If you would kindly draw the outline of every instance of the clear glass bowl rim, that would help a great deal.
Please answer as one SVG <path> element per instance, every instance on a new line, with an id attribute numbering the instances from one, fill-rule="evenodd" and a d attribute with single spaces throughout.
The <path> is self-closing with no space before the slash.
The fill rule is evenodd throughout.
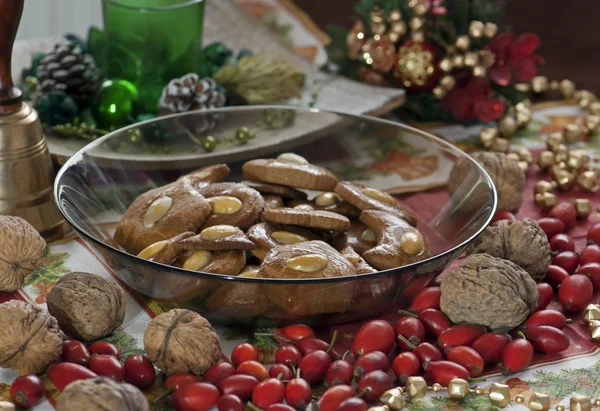
<path id="1" fill-rule="evenodd" d="M 137 259 L 137 263 L 158 269 L 172 270 L 176 273 L 201 279 L 223 280 L 252 283 L 285 284 L 320 284 L 359 280 L 407 272 L 421 266 L 443 258 L 468 244 L 480 235 L 490 223 L 497 209 L 498 200 L 495 185 L 487 172 L 481 165 L 465 152 L 448 142 L 436 136 L 405 124 L 371 116 L 350 114 L 328 110 L 276 105 L 254 105 L 250 106 L 238 106 L 218 108 L 206 110 L 195 110 L 187 112 L 161 116 L 121 128 L 109 133 L 98 139 L 89 143 L 68 159 L 58 172 L 54 184 L 54 199 L 61 214 L 72 225 L 79 235 L 83 235 L 87 240 L 106 248 L 127 258 Z M 172 118 L 215 113 L 233 113 L 239 111 L 265 110 L 265 109 L 288 110 L 301 111 L 307 113 L 328 113 L 360 120 L 390 125 L 421 136 L 434 141 L 441 146 L 448 149 L 458 156 L 466 156 L 481 173 L 492 190 L 493 200 L 491 213 L 485 223 L 471 236 L 459 244 L 447 250 L 421 261 L 403 266 L 371 273 L 355 275 L 350 277 L 344 276 L 328 278 L 306 278 L 300 279 L 278 278 L 261 278 L 241 277 L 188 270 L 143 259 L 98 240 L 76 225 L 74 221 L 63 210 L 59 201 L 59 182 L 63 174 L 75 163 L 81 160 L 86 152 L 103 143 L 111 138 L 132 128 L 163 121 Z"/>
<path id="2" fill-rule="evenodd" d="M 141 12 L 153 12 L 168 11 L 183 8 L 200 3 L 202 3 L 206 0 L 191 0 L 183 1 L 179 4 L 175 4 L 166 6 L 159 6 L 145 7 L 133 6 L 126 4 L 122 2 L 124 0 L 102 0 L 103 2 L 108 3 L 117 7 L 131 10 L 135 10 Z"/>

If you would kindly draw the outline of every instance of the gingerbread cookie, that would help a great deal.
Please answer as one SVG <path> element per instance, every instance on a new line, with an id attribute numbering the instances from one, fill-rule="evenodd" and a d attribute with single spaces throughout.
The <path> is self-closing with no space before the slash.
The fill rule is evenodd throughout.
<path id="1" fill-rule="evenodd" d="M 265 209 L 270 208 L 279 208 L 284 206 L 284 203 L 282 197 L 274 195 L 263 195 L 263 197 L 265 204 Z"/>
<path id="2" fill-rule="evenodd" d="M 216 251 L 201 250 L 197 251 L 187 251 L 180 255 L 175 261 L 173 265 L 187 270 L 226 275 L 230 275 L 234 276 L 239 274 L 246 264 L 246 256 L 245 252 L 240 250 L 232 251 Z"/>
<path id="3" fill-rule="evenodd" d="M 204 228 L 216 225 L 232 225 L 238 227 L 244 231 L 258 221 L 264 208 L 264 201 L 259 192 L 243 184 L 233 183 L 215 183 L 204 187 L 199 187 L 199 192 L 206 197 L 212 208 L 212 212 L 204 225 Z"/>
<path id="4" fill-rule="evenodd" d="M 308 205 L 317 210 L 333 212 L 344 216 L 350 219 L 357 219 L 360 215 L 360 210 L 349 203 L 341 199 L 339 195 L 333 192 L 326 192 L 320 194 L 311 201 L 307 200 L 289 200 L 286 205 L 289 207 L 295 208 L 300 205 Z"/>
<path id="5" fill-rule="evenodd" d="M 204 167 L 184 175 L 180 177 L 177 181 L 185 181 L 195 186 L 202 186 L 206 185 L 210 183 L 215 183 L 224 181 L 230 173 L 230 168 L 225 164 L 216 164 L 210 166 Z"/>
<path id="6" fill-rule="evenodd" d="M 376 245 L 376 237 L 373 231 L 360 221 L 353 220 L 348 231 L 343 233 L 339 233 L 334 236 L 332 243 L 336 249 L 341 250 L 348 246 L 352 247 L 354 251 L 361 255 L 366 251 L 372 248 Z"/>
<path id="7" fill-rule="evenodd" d="M 359 183 L 349 182 L 341 182 L 336 185 L 334 190 L 339 196 L 349 203 L 361 210 L 380 210 L 397 216 L 403 219 L 413 226 L 416 226 L 417 221 L 415 215 L 412 211 L 398 203 L 396 199 L 386 192 L 371 188 Z"/>
<path id="8" fill-rule="evenodd" d="M 341 231 L 347 231 L 350 226 L 350 221 L 345 217 L 339 214 L 327 211 L 310 210 L 306 209 L 290 208 L 279 208 L 275 209 L 265 209 L 263 216 L 264 221 L 287 225 L 292 225 L 322 230 Z"/>
<path id="9" fill-rule="evenodd" d="M 340 251 L 341 255 L 354 265 L 356 270 L 356 274 L 364 274 L 376 272 L 377 270 L 370 266 L 351 246 L 347 246 Z"/>
<path id="10" fill-rule="evenodd" d="M 254 243 L 255 248 L 250 252 L 260 260 L 263 260 L 267 252 L 276 246 L 290 244 L 296 244 L 302 242 L 316 240 L 320 239 L 318 235 L 308 230 L 298 227 L 289 226 L 285 227 L 281 225 L 269 223 L 260 223 L 251 227 L 247 232 L 248 238 Z"/>
<path id="11" fill-rule="evenodd" d="M 184 250 L 183 241 L 193 236 L 196 233 L 190 232 L 185 232 L 174 237 L 168 240 L 162 240 L 151 245 L 142 250 L 137 256 L 147 260 L 169 265 L 173 263 L 176 259 Z"/>
<path id="12" fill-rule="evenodd" d="M 263 285 L 259 283 L 252 283 L 240 282 L 238 283 L 225 283 L 221 285 L 205 299 L 204 304 L 207 311 L 214 315 L 226 318 L 245 318 L 260 315 L 266 312 L 269 307 L 269 303 L 263 289 Z M 257 278 L 259 266 L 246 266 L 238 276 L 239 277 Z"/>
<path id="13" fill-rule="evenodd" d="M 430 256 L 429 249 L 427 242 L 418 230 L 401 218 L 396 215 L 390 214 L 384 211 L 374 210 L 366 210 L 361 213 L 360 220 L 370 228 L 375 233 L 377 240 L 377 246 L 363 253 L 363 258 L 370 264 L 379 269 L 389 269 L 414 263 L 425 259 Z"/>
<path id="14" fill-rule="evenodd" d="M 181 233 L 191 231 L 196 232 L 205 222 L 211 212 L 211 206 L 205 197 L 189 183 L 184 181 L 174 183 L 151 190 L 139 196 L 129 207 L 118 224 L 114 237 L 117 242 L 128 252 L 136 255 L 145 248 L 160 241 L 169 239 Z"/>
<path id="15" fill-rule="evenodd" d="M 254 180 L 286 186 L 324 191 L 332 191 L 339 179 L 328 170 L 324 168 L 310 164 L 307 160 L 302 157 L 292 153 L 284 153 L 277 157 L 277 159 L 262 159 L 252 160 L 245 163 L 242 168 L 245 179 Z"/>
<path id="16" fill-rule="evenodd" d="M 258 278 L 282 278 L 293 279 L 326 278 L 356 275 L 355 266 L 328 244 L 322 241 L 310 241 L 296 244 L 282 245 L 272 248 L 267 254 L 260 267 Z M 327 284 L 282 284 L 275 287 L 268 287 L 267 292 L 269 300 L 292 315 L 304 316 L 327 313 L 341 313 L 346 311 L 354 295 L 354 286 L 346 281 Z"/>
<path id="17" fill-rule="evenodd" d="M 247 238 L 243 231 L 236 227 L 229 225 L 216 225 L 204 229 L 197 235 L 191 236 L 182 241 L 181 245 L 184 250 L 192 251 L 201 250 L 219 251 L 232 250 L 250 250 L 254 248 L 254 243 Z"/>
<path id="18" fill-rule="evenodd" d="M 307 195 L 306 193 L 289 187 L 261 182 L 253 181 L 244 181 L 243 184 L 247 185 L 252 188 L 264 195 L 275 195 L 285 199 L 306 199 Z"/>

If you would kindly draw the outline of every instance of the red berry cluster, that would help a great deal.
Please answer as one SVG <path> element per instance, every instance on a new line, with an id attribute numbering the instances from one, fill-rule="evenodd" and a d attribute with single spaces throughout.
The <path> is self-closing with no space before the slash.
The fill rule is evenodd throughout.
<path id="1" fill-rule="evenodd" d="M 154 383 L 156 376 L 155 368 L 148 358 L 140 354 L 130 355 L 122 364 L 118 347 L 108 342 L 96 342 L 88 346 L 78 340 L 64 340 L 61 361 L 48 369 L 48 377 L 59 391 L 63 391 L 69 384 L 75 381 L 92 378 L 98 376 L 104 376 L 119 381 L 126 381 L 142 389 L 150 388 Z M 39 402 L 44 395 L 45 391 L 42 381 L 36 375 L 28 375 L 17 378 L 11 385 L 11 397 L 16 406 L 23 408 L 29 408 Z"/>

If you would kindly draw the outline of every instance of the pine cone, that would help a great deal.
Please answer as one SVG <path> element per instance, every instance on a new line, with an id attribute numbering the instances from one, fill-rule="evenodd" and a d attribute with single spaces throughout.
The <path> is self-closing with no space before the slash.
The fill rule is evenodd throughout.
<path id="1" fill-rule="evenodd" d="M 161 113 L 166 114 L 184 112 L 200 109 L 202 110 L 217 107 L 224 107 L 226 100 L 224 92 L 220 89 L 214 79 L 208 77 L 201 79 L 197 74 L 191 73 L 180 78 L 171 80 L 167 86 L 163 89 L 162 95 L 159 101 L 159 106 Z"/>
<path id="2" fill-rule="evenodd" d="M 89 104 L 99 87 L 99 77 L 95 62 L 91 55 L 83 53 L 78 45 L 68 42 L 63 42 L 55 45 L 53 51 L 47 54 L 40 63 L 38 69 L 38 78 L 41 92 L 46 93 L 57 90 L 65 92 L 82 108 Z"/>

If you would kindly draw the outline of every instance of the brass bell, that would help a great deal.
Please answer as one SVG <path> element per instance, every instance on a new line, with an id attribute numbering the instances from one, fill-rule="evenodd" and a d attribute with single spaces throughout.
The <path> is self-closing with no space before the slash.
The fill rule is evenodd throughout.
<path id="1" fill-rule="evenodd" d="M 11 72 L 11 62 L 13 45 L 23 10 L 24 0 L 0 1 L 0 14 L 3 22 L 0 26 L 0 214 L 18 216 L 24 218 L 48 241 L 59 238 L 64 235 L 68 227 L 55 205 L 53 194 L 53 186 L 54 174 L 52 161 L 37 112 L 22 100 L 21 92 L 13 83 Z"/>

